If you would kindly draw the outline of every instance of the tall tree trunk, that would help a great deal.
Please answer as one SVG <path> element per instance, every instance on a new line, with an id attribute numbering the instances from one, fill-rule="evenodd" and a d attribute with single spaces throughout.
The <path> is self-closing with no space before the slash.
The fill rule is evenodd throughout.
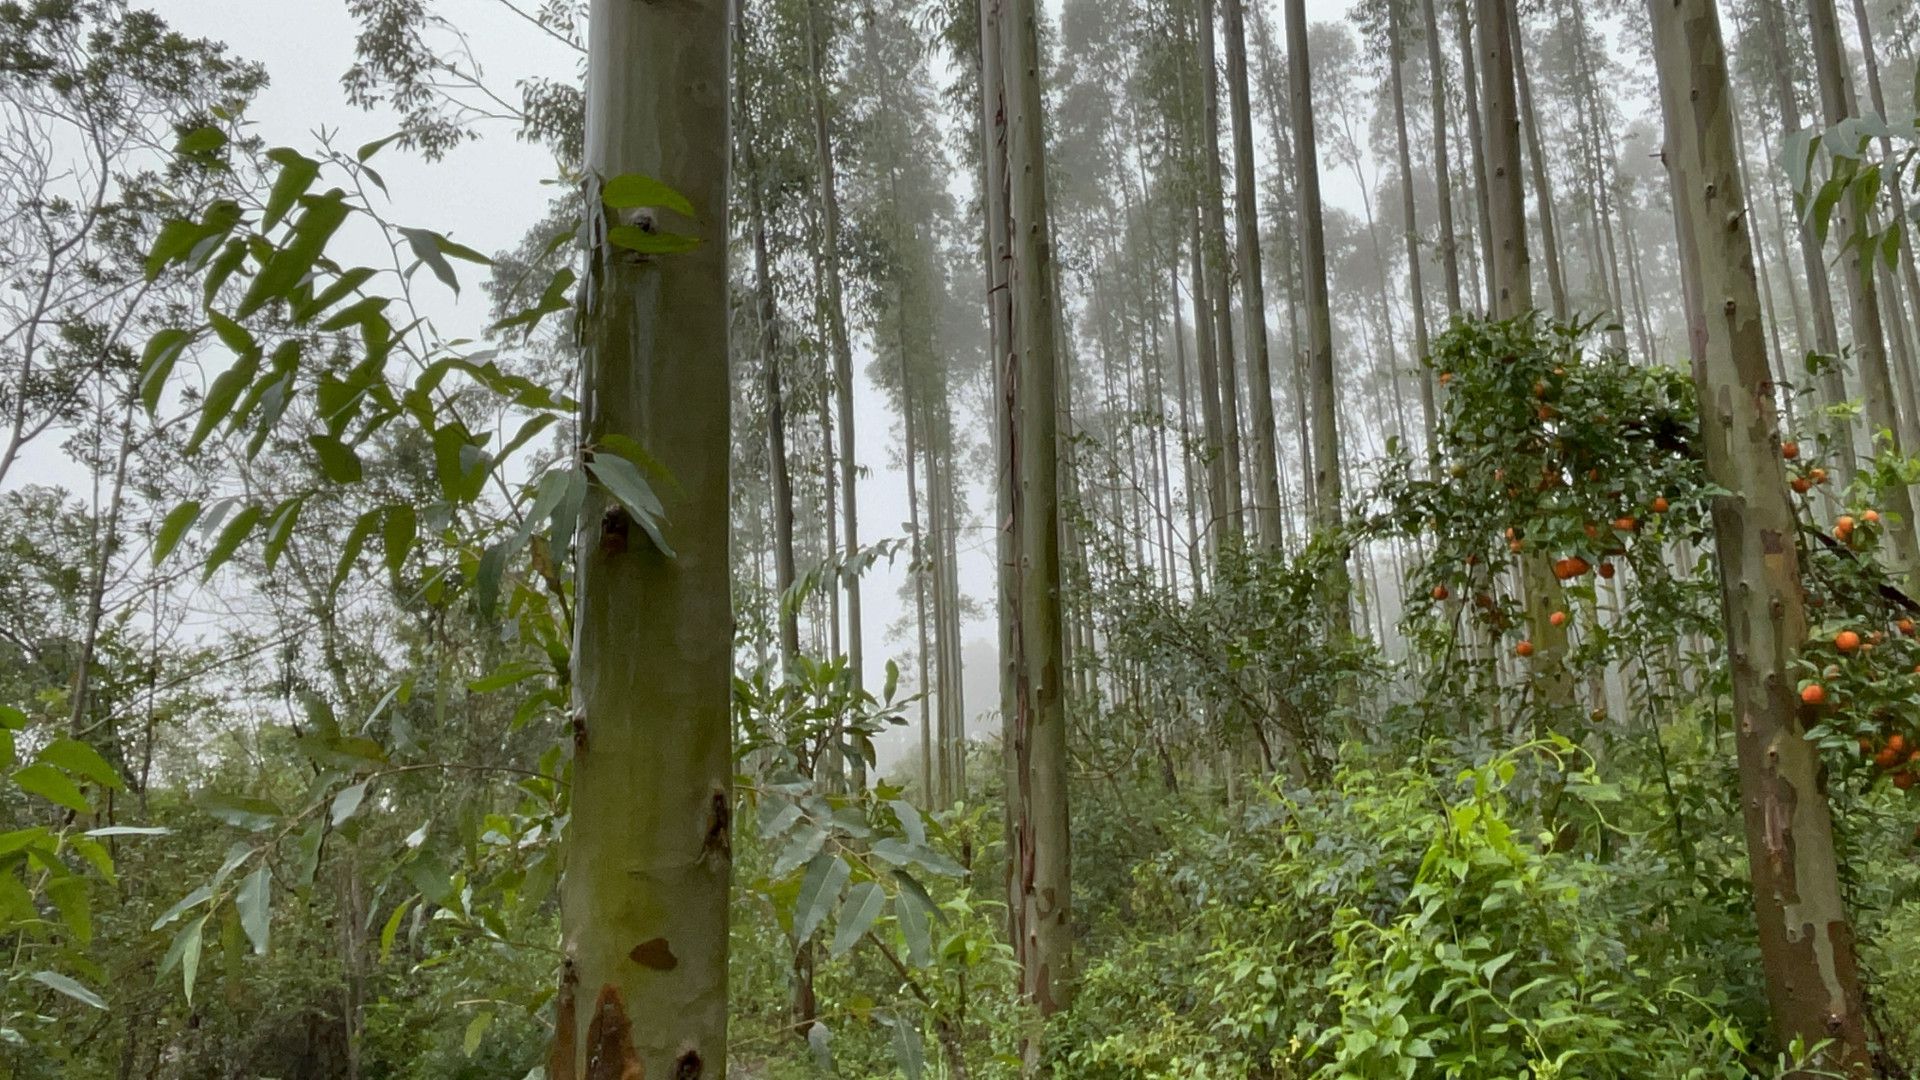
<path id="1" fill-rule="evenodd" d="M 840 214 L 835 163 L 827 112 L 827 92 L 823 72 L 825 46 L 820 25 L 819 0 L 807 0 L 808 70 L 818 181 L 825 314 L 833 362 L 833 379 L 836 410 L 844 555 L 850 563 L 859 551 L 858 511 L 852 361 L 841 269 Z M 864 684 L 861 588 L 858 575 L 849 570 L 840 575 L 846 595 L 847 655 L 855 687 Z M 864 786 L 865 760 L 858 752 L 851 755 L 851 769 L 856 786 Z"/>
<path id="2" fill-rule="evenodd" d="M 719 1077 L 726 1075 L 727 977 L 732 779 L 729 426 L 727 219 L 729 6 L 719 0 L 693 0 L 670 6 L 594 0 L 589 23 L 586 165 L 594 177 L 641 173 L 667 183 L 691 202 L 699 216 L 674 231 L 697 230 L 709 239 L 691 252 L 652 259 L 625 253 L 607 243 L 608 222 L 596 199 L 583 308 L 582 437 L 588 454 L 615 434 L 639 441 L 674 481 L 658 490 L 671 557 L 655 547 L 620 504 L 596 486 L 581 514 L 573 672 L 574 765 L 561 906 L 565 994 L 576 988 L 597 1004 L 577 1010 L 603 1032 L 630 1030 L 632 1062 L 650 1076 Z M 587 1023 L 557 1033 L 580 1077 L 587 1062 Z"/>
<path id="3" fill-rule="evenodd" d="M 1438 473 L 1437 410 L 1433 373 L 1426 363 L 1431 355 L 1419 248 L 1417 215 L 1404 86 L 1405 54 L 1401 11 L 1396 4 L 1386 12 L 1390 54 L 1390 75 L 1395 124 L 1396 149 L 1401 181 L 1403 231 L 1408 262 L 1409 284 L 1420 399 L 1424 429 L 1424 440 L 1431 473 Z M 1440 197 L 1443 203 L 1447 196 L 1441 191 Z"/>
<path id="4" fill-rule="evenodd" d="M 777 613 L 782 671 L 791 676 L 800 648 L 797 606 L 787 603 L 797 575 L 794 541 L 794 506 L 788 461 L 783 390 L 778 344 L 777 301 L 772 283 L 763 196 L 755 146 L 746 108 L 737 110 L 744 130 L 739 141 L 741 160 L 744 167 L 753 244 L 760 355 L 763 371 L 763 391 L 765 395 Z"/>
<path id="5" fill-rule="evenodd" d="M 1286 0 L 1285 9 L 1297 191 L 1301 220 L 1302 293 L 1308 327 L 1308 375 L 1312 404 L 1311 420 L 1315 490 L 1314 523 L 1320 531 L 1331 535 L 1341 528 L 1343 489 L 1337 413 L 1339 408 L 1334 374 L 1332 327 L 1313 102 L 1305 0 Z M 1350 606 L 1352 584 L 1345 554 L 1325 586 L 1329 618 L 1336 634 L 1343 638 L 1353 633 Z"/>
<path id="6" fill-rule="evenodd" d="M 1920 317 L 1920 267 L 1916 267 L 1915 254 L 1909 230 L 1903 227 L 1898 234 L 1899 259 L 1897 272 L 1906 289 L 1903 303 L 1899 285 L 1892 280 L 1896 270 L 1882 269 L 1889 280 L 1884 288 L 1893 318 L 1893 338 L 1900 352 L 1899 380 L 1902 397 L 1900 412 L 1907 425 L 1904 434 L 1908 447 L 1920 440 L 1920 390 L 1916 389 L 1916 362 L 1910 333 L 1915 327 L 1906 315 L 1909 310 Z M 1853 0 L 1853 9 L 1871 100 L 1875 113 L 1884 118 L 1888 115 L 1872 28 L 1865 0 Z M 1887 185 L 1894 220 L 1903 223 L 1909 221 L 1904 184 Z M 1883 133 L 1879 140 L 1883 159 L 1893 161 L 1894 153 L 1890 137 Z"/>
<path id="7" fill-rule="evenodd" d="M 1525 57 L 1525 35 L 1515 0 L 1507 0 L 1506 16 L 1512 37 L 1511 46 L 1517 86 L 1519 112 L 1524 128 L 1540 228 L 1541 243 L 1553 314 L 1556 321 L 1564 322 L 1570 317 L 1556 229 L 1552 187 L 1534 105 Z"/>
<path id="8" fill-rule="evenodd" d="M 1232 328 L 1230 274 L 1224 213 L 1219 110 L 1219 77 L 1214 34 L 1214 0 L 1199 0 L 1198 23 L 1202 133 L 1198 148 L 1203 160 L 1204 267 L 1207 274 L 1207 290 L 1212 304 L 1213 334 L 1217 361 L 1221 405 L 1227 500 L 1223 519 L 1228 537 L 1236 541 L 1244 534 L 1246 500 L 1243 490 L 1244 457 L 1241 446 L 1238 362 Z"/>
<path id="9" fill-rule="evenodd" d="M 1785 486 L 1748 229 L 1748 209 L 1735 165 L 1728 70 L 1713 0 L 1650 0 L 1656 56 L 1667 120 L 1669 151 L 1677 156 L 1695 239 L 1688 269 L 1714 303 L 1695 341 L 1695 372 L 1709 475 L 1723 492 L 1712 505 L 1734 696 L 1741 796 L 1759 927 L 1762 965 L 1779 1045 L 1798 1039 L 1808 1046 L 1833 1039 L 1820 1066 L 1860 1076 L 1871 1073 L 1853 940 L 1838 883 L 1832 826 L 1817 749 L 1803 734 L 1792 665 L 1808 633 L 1796 546 L 1797 523 Z"/>
<path id="10" fill-rule="evenodd" d="M 1470 174 L 1474 180 L 1474 200 L 1477 213 L 1481 265 L 1484 269 L 1486 294 L 1476 302 L 1490 313 L 1497 308 L 1493 281 L 1495 256 L 1487 164 L 1488 160 L 1483 123 L 1483 108 L 1473 44 L 1474 27 L 1467 0 L 1455 0 L 1462 71 L 1462 81 L 1469 132 Z"/>
<path id="11" fill-rule="evenodd" d="M 1798 229 L 1802 265 L 1817 350 L 1824 356 L 1839 358 L 1840 346 L 1829 273 L 1811 222 L 1802 217 Z M 1782 0 L 1758 0 L 1756 5 L 1766 42 L 1775 100 L 1786 141 L 1802 128 L 1800 111 L 1793 85 L 1794 68 L 1787 49 L 1787 19 Z M 1857 470 L 1857 455 L 1852 424 L 1841 419 L 1829 425 L 1835 444 L 1833 456 L 1842 486 L 1850 484 Z M 1835 361 L 1817 381 L 1826 405 L 1837 406 L 1848 400 L 1842 366 Z"/>
<path id="12" fill-rule="evenodd" d="M 1246 0 L 1226 0 L 1227 68 L 1235 164 L 1237 250 L 1243 324 L 1243 344 L 1247 354 L 1251 418 L 1252 500 L 1258 540 L 1265 549 L 1279 548 L 1282 538 L 1275 419 L 1256 188 L 1245 23 Z"/>
<path id="13" fill-rule="evenodd" d="M 1507 26 L 1510 0 L 1478 0 L 1483 100 L 1487 116 L 1485 144 L 1489 156 L 1482 171 L 1487 178 L 1489 213 L 1493 235 L 1490 291 L 1495 299 L 1493 315 L 1502 320 L 1518 319 L 1534 309 L 1520 164 L 1520 118 L 1515 84 L 1513 52 L 1514 35 Z M 1529 627 L 1535 650 L 1534 670 L 1543 675 L 1548 702 L 1557 706 L 1572 702 L 1573 684 L 1565 668 L 1566 638 L 1564 627 L 1554 625 L 1550 616 L 1563 605 L 1562 591 L 1548 567 L 1548 553 L 1534 545 L 1520 557 Z"/>
<path id="14" fill-rule="evenodd" d="M 1451 164 L 1447 133 L 1446 67 L 1441 48 L 1441 32 L 1434 0 L 1421 0 L 1430 74 L 1430 98 L 1432 118 L 1433 150 L 1440 234 L 1439 245 L 1449 314 L 1457 314 L 1463 309 L 1457 238 L 1454 220 Z"/>
<path id="15" fill-rule="evenodd" d="M 1011 351 L 995 361 L 1000 368 L 1005 440 L 1000 482 L 1011 497 L 1004 526 L 1011 535 L 1011 561 L 1002 566 L 1003 619 L 1011 625 L 1010 677 L 1003 702 L 1009 797 L 1009 908 L 1015 954 L 1021 965 L 1021 992 L 1045 1017 L 1068 1007 L 1073 991 L 1060 513 L 1059 508 L 1058 376 L 1059 318 L 1046 189 L 1045 136 L 1035 0 L 982 0 L 983 34 L 997 58 L 985 65 L 1000 73 L 997 146 L 1003 156 L 1005 234 L 1008 239 L 1007 289 L 1011 302 Z M 1028 1043 L 1029 1062 L 1036 1060 L 1040 1044 Z"/>
<path id="16" fill-rule="evenodd" d="M 1846 245 L 1839 258 L 1848 290 L 1854 353 L 1862 382 L 1867 416 L 1875 432 L 1887 431 L 1894 454 L 1904 450 L 1872 265 L 1874 254 L 1855 241 L 1866 236 L 1865 208 L 1857 207 L 1850 195 L 1835 203 L 1832 233 Z M 1830 126 L 1856 113 L 1845 51 L 1840 35 L 1834 0 L 1808 0 L 1809 21 L 1825 119 Z M 1897 483 L 1886 492 L 1893 569 L 1903 578 L 1920 570 L 1920 541 L 1917 537 L 1911 486 Z"/>

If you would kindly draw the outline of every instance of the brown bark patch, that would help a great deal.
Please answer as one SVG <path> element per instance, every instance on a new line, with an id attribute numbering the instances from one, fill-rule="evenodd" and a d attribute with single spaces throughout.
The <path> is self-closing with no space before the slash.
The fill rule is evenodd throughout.
<path id="1" fill-rule="evenodd" d="M 725 859 L 731 858 L 730 833 L 730 796 L 724 789 L 715 789 L 711 799 L 708 829 L 703 844 L 703 851 L 708 854 L 716 854 Z"/>
<path id="2" fill-rule="evenodd" d="M 656 937 L 634 947 L 628 955 L 636 963 L 653 970 L 668 971 L 675 969 L 678 965 L 678 960 L 664 937 Z"/>
<path id="3" fill-rule="evenodd" d="M 675 1062 L 673 1080 L 698 1080 L 703 1075 L 704 1065 L 702 1058 L 696 1050 L 688 1049 Z"/>
<path id="4" fill-rule="evenodd" d="M 599 547 L 603 555 L 611 556 L 620 554 L 628 550 L 631 519 L 624 507 L 617 505 L 608 508 L 603 515 L 601 523 Z"/>
<path id="5" fill-rule="evenodd" d="M 587 1056 L 585 1080 L 644 1080 L 644 1071 L 634 1047 L 631 1028 L 622 996 L 616 985 L 608 984 L 601 988 L 587 1035 Z"/>
<path id="6" fill-rule="evenodd" d="M 576 1003 L 577 973 L 573 961 L 569 958 L 564 962 L 560 986 L 556 998 L 553 1042 L 548 1057 L 547 1076 L 556 1080 L 570 1080 L 577 1074 L 576 1049 L 577 1032 Z"/>

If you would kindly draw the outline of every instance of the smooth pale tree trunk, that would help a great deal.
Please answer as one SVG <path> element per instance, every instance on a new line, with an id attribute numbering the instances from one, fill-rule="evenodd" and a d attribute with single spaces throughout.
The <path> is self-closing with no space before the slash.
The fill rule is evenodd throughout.
<path id="1" fill-rule="evenodd" d="M 783 384 L 778 346 L 777 303 L 771 276 L 764 205 L 752 132 L 741 133 L 741 162 L 748 175 L 746 181 L 753 246 L 760 356 L 763 368 L 763 392 L 765 396 L 777 614 L 782 672 L 791 676 L 800 650 L 798 607 L 787 603 L 797 574 L 794 544 L 794 506 L 788 461 Z M 747 125 L 745 108 L 740 109 L 742 127 Z"/>
<path id="2" fill-rule="evenodd" d="M 1852 354 L 1860 374 L 1867 416 L 1877 441 L 1879 432 L 1886 432 L 1896 455 L 1904 449 L 1872 264 L 1874 254 L 1847 240 L 1864 236 L 1867 222 L 1850 195 L 1834 204 L 1832 233 L 1846 245 L 1838 258 L 1847 287 L 1851 318 Z M 1845 48 L 1840 35 L 1834 0 L 1807 0 L 1824 116 L 1829 125 L 1840 122 L 1856 112 Z M 1912 489 L 1906 484 L 1894 484 L 1886 493 L 1886 507 L 1891 513 L 1885 527 L 1891 546 L 1891 567 L 1903 579 L 1920 570 L 1920 540 L 1917 536 Z M 1878 445 L 1867 448 L 1878 454 Z"/>
<path id="3" fill-rule="evenodd" d="M 1270 354 L 1256 192 L 1245 22 L 1246 0 L 1226 0 L 1227 70 L 1235 166 L 1235 213 L 1243 327 L 1242 342 L 1247 354 L 1251 424 L 1251 471 L 1253 515 L 1257 539 L 1263 548 L 1278 549 L 1282 539 L 1278 468 Z"/>
<path id="4" fill-rule="evenodd" d="M 1525 36 L 1517 7 L 1517 0 L 1508 0 L 1506 15 L 1509 29 L 1521 120 L 1524 125 L 1531 176 L 1540 227 L 1541 246 L 1554 319 L 1564 323 L 1570 316 L 1556 229 L 1552 187 L 1534 105 L 1525 55 Z"/>
<path id="5" fill-rule="evenodd" d="M 1198 146 L 1203 159 L 1203 251 L 1218 367 L 1227 499 L 1221 519 L 1228 538 L 1238 543 L 1245 530 L 1244 458 L 1241 443 L 1239 367 L 1233 334 L 1230 272 L 1225 223 L 1221 152 L 1219 137 L 1219 77 L 1214 34 L 1214 0 L 1200 0 L 1197 27 L 1199 49 L 1202 135 Z"/>
<path id="6" fill-rule="evenodd" d="M 1430 101 L 1432 117 L 1433 153 L 1440 234 L 1439 245 L 1449 315 L 1456 315 L 1462 310 L 1462 295 L 1457 236 L 1454 221 L 1451 163 L 1447 132 L 1446 68 L 1441 49 L 1441 35 L 1435 0 L 1421 0 L 1430 75 Z"/>
<path id="7" fill-rule="evenodd" d="M 1787 49 L 1787 18 L 1782 0 L 1758 0 L 1756 6 L 1766 43 L 1776 108 L 1787 141 L 1801 129 L 1801 115 L 1793 83 L 1794 68 Z M 1803 218 L 1797 228 L 1803 269 L 1814 332 L 1815 348 L 1824 356 L 1839 357 L 1840 346 L 1829 272 L 1811 223 Z M 1833 456 L 1841 485 L 1850 485 L 1857 470 L 1857 455 L 1852 424 L 1837 420 L 1829 425 L 1835 444 Z M 1825 406 L 1835 406 L 1847 400 L 1842 367 L 1834 362 L 1818 381 Z"/>
<path id="8" fill-rule="evenodd" d="M 1915 328 L 1907 316 L 1908 310 L 1920 317 L 1920 268 L 1916 265 L 1910 230 L 1902 227 L 1898 236 L 1898 274 L 1905 287 L 1905 303 L 1900 300 L 1900 285 L 1890 281 L 1884 291 L 1890 302 L 1889 309 L 1893 316 L 1893 338 L 1900 348 L 1901 362 L 1898 372 L 1902 397 L 1899 410 L 1907 425 L 1904 435 L 1909 446 L 1920 440 L 1920 392 L 1916 388 L 1917 372 L 1910 331 Z M 1854 0 L 1852 6 L 1871 100 L 1875 113 L 1884 118 L 1888 115 L 1872 28 L 1865 0 Z M 1893 219 L 1903 223 L 1909 221 L 1904 184 L 1887 185 Z M 1895 157 L 1890 137 L 1882 133 L 1879 142 L 1883 158 L 1891 162 Z M 1891 278 L 1897 271 L 1883 267 L 1883 274 Z"/>
<path id="9" fill-rule="evenodd" d="M 840 209 L 837 188 L 837 173 L 827 114 L 827 93 L 823 73 L 825 44 L 822 40 L 818 0 L 807 0 L 809 87 L 813 118 L 821 233 L 824 306 L 832 358 L 838 441 L 840 500 L 845 557 L 850 561 L 859 553 L 859 541 L 852 360 L 840 259 Z M 847 656 L 855 687 L 864 685 L 861 587 L 858 576 L 850 571 L 841 575 L 846 597 Z M 849 763 L 856 786 L 864 786 L 865 760 L 858 752 L 853 754 Z"/>
<path id="10" fill-rule="evenodd" d="M 1675 154 L 1695 239 L 1689 271 L 1712 302 L 1692 349 L 1709 477 L 1725 492 L 1712 502 L 1736 719 L 1740 787 L 1759 929 L 1761 960 L 1777 1037 L 1783 1047 L 1796 1037 L 1809 1046 L 1833 1040 L 1821 1066 L 1859 1077 L 1871 1074 L 1852 933 L 1839 889 L 1831 819 L 1817 748 L 1804 737 L 1792 663 L 1807 638 L 1807 618 L 1797 554 L 1795 514 L 1786 491 L 1752 255 L 1748 209 L 1736 166 L 1728 69 L 1713 0 L 1650 0 L 1656 59 L 1667 120 L 1669 153 Z"/>
<path id="11" fill-rule="evenodd" d="M 1059 503 L 1058 380 L 1059 318 L 1046 187 L 1045 135 L 1036 9 L 1032 0 L 982 0 L 983 33 L 999 58 L 989 65 L 999 72 L 996 144 L 1003 158 L 1007 290 L 1011 303 L 1011 350 L 999 360 L 1005 440 L 1000 481 L 1010 498 L 1004 527 L 1011 534 L 1010 561 L 1002 567 L 1003 621 L 1010 623 L 1011 651 L 1003 660 L 1010 672 L 1003 701 L 1010 809 L 1008 863 L 1011 937 L 1021 970 L 1021 994 L 1045 1017 L 1069 1006 L 1073 989 L 1060 511 Z M 1027 1045 L 1030 1064 L 1040 1048 L 1036 1039 Z"/>
<path id="12" fill-rule="evenodd" d="M 1479 0 L 1479 38 L 1481 51 L 1482 99 L 1487 111 L 1484 145 L 1489 156 L 1483 168 L 1492 233 L 1490 279 L 1496 319 L 1517 319 L 1534 310 L 1520 162 L 1520 121 L 1515 79 L 1509 0 Z M 1566 629 L 1552 625 L 1551 615 L 1564 605 L 1563 591 L 1550 573 L 1548 553 L 1531 545 L 1520 557 L 1530 635 L 1535 649 L 1532 670 L 1541 675 L 1547 700 L 1556 707 L 1572 702 L 1574 687 L 1566 669 Z"/>
<path id="13" fill-rule="evenodd" d="M 1486 292 L 1478 301 L 1489 312 L 1496 309 L 1493 281 L 1494 241 L 1487 171 L 1488 155 L 1484 131 L 1480 81 L 1473 45 L 1474 27 L 1467 0 L 1456 0 L 1456 7 L 1465 107 L 1468 121 L 1470 172 L 1474 179 L 1474 200 L 1477 213 L 1479 242 Z"/>
<path id="14" fill-rule="evenodd" d="M 593 213 L 583 305 L 582 439 L 586 454 L 615 434 L 638 441 L 674 482 L 658 485 L 670 557 L 596 484 L 583 507 L 579 530 L 573 680 L 574 765 L 560 916 L 566 963 L 551 1077 L 585 1076 L 592 1058 L 628 1056 L 647 1076 L 718 1078 L 726 1075 L 728 929 L 733 758 L 730 705 L 733 632 L 729 567 L 728 161 L 729 11 L 724 0 L 686 0 L 671 6 L 595 0 L 589 11 L 586 168 L 599 179 L 637 172 L 661 180 L 688 198 L 699 218 L 684 222 L 658 210 L 652 217 L 664 230 L 697 234 L 704 242 L 688 253 L 650 258 L 610 246 L 606 214 Z"/>
<path id="15" fill-rule="evenodd" d="M 1408 261 L 1410 297 L 1414 331 L 1414 338 L 1426 450 L 1431 475 L 1438 474 L 1437 407 L 1433 374 L 1426 363 L 1431 353 L 1419 249 L 1417 213 L 1404 88 L 1405 55 L 1401 12 L 1396 4 L 1386 12 L 1389 43 L 1390 81 L 1394 112 L 1397 161 L 1400 173 L 1404 239 Z M 1442 191 L 1439 199 L 1446 202 L 1446 193 Z"/>
<path id="16" fill-rule="evenodd" d="M 1337 389 L 1334 376 L 1332 327 L 1313 102 L 1305 0 L 1286 0 L 1285 11 L 1297 194 L 1301 220 L 1302 295 L 1308 328 L 1307 371 L 1310 392 L 1315 503 L 1313 521 L 1322 533 L 1334 533 L 1342 527 L 1343 482 L 1339 441 Z M 1343 637 L 1352 635 L 1350 555 L 1344 554 L 1324 586 L 1329 619 L 1336 633 Z"/>

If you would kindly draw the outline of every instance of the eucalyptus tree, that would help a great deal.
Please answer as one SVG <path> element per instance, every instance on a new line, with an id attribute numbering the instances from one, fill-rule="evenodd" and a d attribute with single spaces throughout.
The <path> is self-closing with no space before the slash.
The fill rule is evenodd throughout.
<path id="1" fill-rule="evenodd" d="M 1021 967 L 1021 992 L 1044 1018 L 1069 1006 L 1073 991 L 1071 898 L 1059 490 L 1058 391 L 1059 306 L 1048 205 L 1044 106 L 1040 82 L 1039 16 L 1033 0 L 981 0 L 983 92 L 992 142 L 984 150 L 1000 162 L 988 175 L 1006 186 L 988 192 L 988 213 L 1000 219 L 988 232 L 1003 247 L 1005 286 L 1011 302 L 1005 355 L 993 361 L 1001 366 L 1000 481 L 1007 509 L 1001 580 L 1003 643 L 1008 643 L 1002 709 L 1005 728 L 1010 936 Z M 1039 1045 L 1029 1042 L 1030 1062 Z"/>
<path id="2" fill-rule="evenodd" d="M 727 252 L 729 124 L 728 71 L 730 5 L 719 0 L 666 7 L 595 0 L 589 22 L 586 165 L 596 177 L 651 176 L 677 191 L 708 241 L 670 258 L 639 256 L 611 244 L 607 218 L 595 215 L 584 305 L 583 440 L 601 444 L 624 437 L 642 445 L 675 480 L 663 503 L 672 555 L 604 492 L 590 495 L 581 513 L 573 666 L 575 749 L 560 917 L 566 961 L 551 1077 L 586 1076 L 595 1057 L 627 1055 L 628 1067 L 648 1075 L 725 1076 L 732 793 L 731 661 Z M 665 198 L 624 225 L 658 229 L 676 201 Z"/>
<path id="3" fill-rule="evenodd" d="M 1342 475 L 1338 396 L 1334 373 L 1333 324 L 1328 286 L 1324 215 L 1321 196 L 1309 37 L 1304 0 L 1286 0 L 1285 8 L 1293 145 L 1296 167 L 1295 183 L 1301 218 L 1302 299 L 1307 325 L 1307 362 L 1310 393 L 1315 503 L 1312 521 L 1324 533 L 1335 533 L 1342 525 L 1344 481 Z M 1349 603 L 1351 588 L 1344 555 L 1326 586 L 1328 618 L 1336 633 L 1344 636 L 1353 633 Z"/>
<path id="4" fill-rule="evenodd" d="M 1842 246 L 1838 257 L 1848 294 L 1852 340 L 1851 355 L 1857 364 L 1876 458 L 1882 447 L 1897 456 L 1905 450 L 1874 269 L 1878 253 L 1868 242 L 1871 205 L 1851 192 L 1833 205 L 1832 231 Z M 1842 41 L 1834 0 L 1808 0 L 1807 5 L 1823 115 L 1829 125 L 1836 125 L 1857 114 L 1849 57 Z M 1892 565 L 1904 579 L 1920 571 L 1920 528 L 1910 485 L 1896 482 L 1884 493 L 1894 521 L 1888 528 Z"/>
<path id="5" fill-rule="evenodd" d="M 1818 749 L 1807 737 L 1791 666 L 1808 640 L 1807 606 L 1797 546 L 1785 540 L 1799 528 L 1786 486 L 1767 361 L 1746 200 L 1732 134 L 1732 96 L 1717 10 L 1708 0 L 1651 0 L 1649 5 L 1667 129 L 1693 234 L 1687 268 L 1697 290 L 1720 300 L 1696 328 L 1694 375 L 1702 403 L 1702 436 L 1710 475 L 1719 487 L 1713 514 L 1735 710 L 1740 787 L 1764 978 L 1778 1045 L 1820 1050 L 1794 1076 L 1877 1073 L 1870 1054 L 1857 959 L 1839 880 L 1833 826 Z M 1782 854 L 1781 835 L 1793 838 Z"/>

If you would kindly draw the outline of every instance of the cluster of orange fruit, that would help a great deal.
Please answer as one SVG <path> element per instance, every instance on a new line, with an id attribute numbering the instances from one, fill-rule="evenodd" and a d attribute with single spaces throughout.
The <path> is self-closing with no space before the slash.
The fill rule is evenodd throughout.
<path id="1" fill-rule="evenodd" d="M 1920 780 L 1920 749 L 1910 744 L 1904 731 L 1889 731 L 1879 742 L 1869 736 L 1860 736 L 1858 744 L 1862 755 L 1871 758 L 1875 766 L 1888 775 L 1892 785 L 1903 791 L 1913 789 Z M 1844 657 L 1869 654 L 1887 639 L 1885 631 L 1874 631 L 1865 637 L 1851 629 L 1837 632 L 1831 642 L 1834 651 Z M 1807 706 L 1817 708 L 1827 704 L 1831 696 L 1825 682 L 1816 680 L 1805 683 L 1800 690 L 1800 700 Z M 1904 616 L 1895 623 L 1895 628 L 1902 636 L 1913 637 L 1916 632 L 1915 620 Z M 1839 665 L 1829 665 L 1821 674 L 1828 683 L 1842 676 Z M 1920 676 L 1920 665 L 1915 665 L 1914 673 Z"/>
<path id="2" fill-rule="evenodd" d="M 1815 485 L 1827 483 L 1830 477 L 1827 470 L 1818 466 L 1802 469 L 1791 467 L 1793 474 L 1789 484 L 1796 494 L 1806 495 Z M 1790 440 L 1782 442 L 1781 451 L 1783 459 L 1790 462 L 1797 461 L 1800 456 L 1800 448 L 1797 442 Z"/>

